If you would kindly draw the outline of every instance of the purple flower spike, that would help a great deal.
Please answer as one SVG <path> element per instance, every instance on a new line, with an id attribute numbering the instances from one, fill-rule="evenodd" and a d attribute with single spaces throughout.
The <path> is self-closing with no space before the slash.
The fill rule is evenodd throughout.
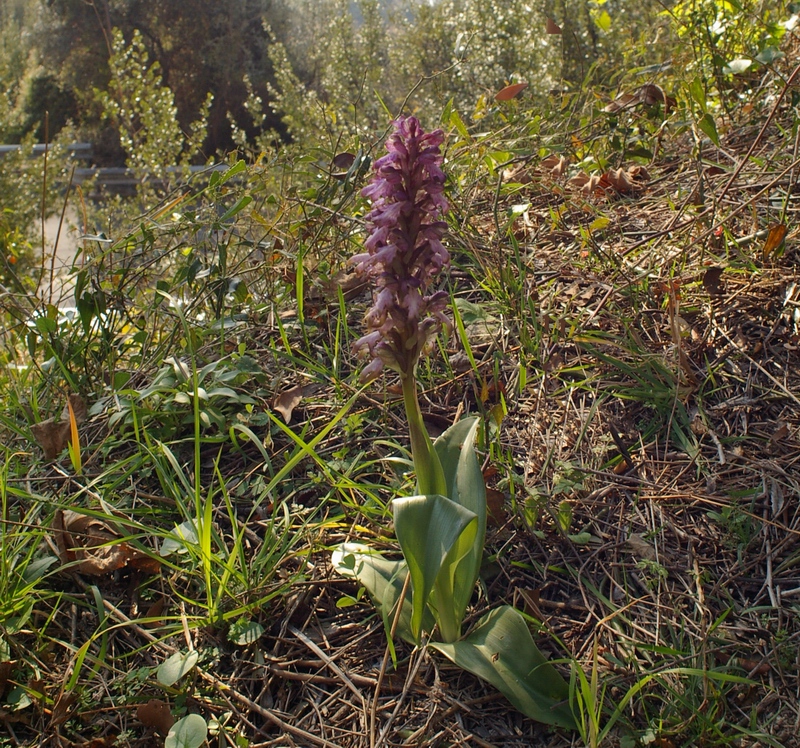
<path id="1" fill-rule="evenodd" d="M 365 319 L 369 332 L 354 343 L 354 350 L 367 353 L 374 360 L 362 371 L 362 382 L 377 377 L 384 365 L 405 376 L 412 376 L 419 357 L 443 326 L 449 327 L 449 321 L 444 312 L 448 296 L 443 292 L 425 295 L 433 280 L 449 263 L 449 254 L 441 242 L 447 226 L 441 219 L 449 208 L 443 189 L 445 178 L 440 147 L 445 137 L 441 129 L 426 134 L 415 117 L 401 117 L 394 122 L 395 130 L 385 143 L 388 153 L 373 163 L 374 175 L 369 185 L 362 190 L 362 195 L 372 201 L 372 208 L 366 217 L 368 236 L 363 247 L 367 251 L 351 258 L 358 272 L 375 279 L 374 306 L 368 311 Z"/>

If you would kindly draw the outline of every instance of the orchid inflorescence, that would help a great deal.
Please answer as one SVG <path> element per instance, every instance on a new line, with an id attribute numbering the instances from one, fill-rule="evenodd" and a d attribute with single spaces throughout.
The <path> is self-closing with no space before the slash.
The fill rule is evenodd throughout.
<path id="1" fill-rule="evenodd" d="M 364 246 L 367 251 L 351 258 L 358 272 L 372 277 L 375 282 L 374 304 L 365 317 L 369 332 L 353 344 L 356 351 L 367 352 L 373 359 L 361 373 L 362 382 L 377 377 L 385 366 L 399 373 L 404 378 L 412 376 L 419 357 L 442 327 L 449 327 L 450 323 L 444 311 L 448 301 L 447 292 L 439 291 L 425 295 L 433 280 L 449 262 L 449 254 L 441 242 L 447 226 L 441 219 L 450 207 L 444 196 L 444 177 L 440 147 L 445 137 L 441 129 L 426 134 L 417 119 L 410 116 L 398 118 L 386 145 L 388 153 L 374 162 L 374 177 L 361 194 L 372 201 L 372 208 L 366 217 L 368 236 Z"/>
<path id="2" fill-rule="evenodd" d="M 426 134 L 416 117 L 399 117 L 386 144 L 388 153 L 375 161 L 373 178 L 361 194 L 372 201 L 372 208 L 366 217 L 368 235 L 365 241 L 366 251 L 351 258 L 358 272 L 374 279 L 374 304 L 364 317 L 369 332 L 354 343 L 354 349 L 373 357 L 360 376 L 364 383 L 376 378 L 385 366 L 400 374 L 419 493 L 444 494 L 446 489 L 441 465 L 424 425 L 418 402 L 415 373 L 418 360 L 442 328 L 451 326 L 445 311 L 449 295 L 443 291 L 427 294 L 432 281 L 449 264 L 450 256 L 441 242 L 447 226 L 441 219 L 449 207 L 444 195 L 441 147 L 445 135 L 440 129 Z"/>

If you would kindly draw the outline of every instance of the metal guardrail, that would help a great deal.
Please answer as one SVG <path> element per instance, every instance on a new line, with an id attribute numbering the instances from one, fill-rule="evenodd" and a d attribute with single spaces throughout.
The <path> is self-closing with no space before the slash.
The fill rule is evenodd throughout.
<path id="1" fill-rule="evenodd" d="M 79 185 L 94 179 L 97 186 L 121 194 L 133 194 L 137 186 L 142 183 L 143 177 L 127 167 L 82 167 L 74 169 L 73 184 Z M 144 177 L 145 181 L 156 183 L 164 181 L 164 177 L 182 177 L 186 174 L 194 176 L 215 171 L 225 172 L 230 166 L 223 163 L 187 167 L 177 166 L 170 166 L 161 170 L 161 175 L 148 175 Z M 73 159 L 88 160 L 93 156 L 93 143 L 73 143 L 65 148 Z M 0 157 L 25 149 L 23 145 L 12 144 L 10 145 L 0 145 Z M 49 147 L 44 144 L 34 144 L 32 148 L 32 156 L 42 156 Z"/>
<path id="2" fill-rule="evenodd" d="M 78 158 L 87 159 L 92 157 L 93 153 L 93 143 L 74 143 L 67 146 L 67 150 L 73 158 Z M 18 144 L 11 144 L 9 145 L 0 145 L 0 156 L 11 153 L 18 152 L 26 147 Z M 32 146 L 32 155 L 43 155 L 45 151 L 52 147 L 45 144 L 36 144 Z"/>
<path id="3" fill-rule="evenodd" d="M 141 178 L 137 178 L 135 171 L 125 167 L 91 167 L 87 168 L 76 168 L 73 177 L 73 184 L 80 184 L 95 177 L 99 183 L 107 187 L 134 187 L 142 182 Z M 162 171 L 167 175 L 180 177 L 187 173 L 191 176 L 216 171 L 225 172 L 230 166 L 225 164 L 206 165 L 183 167 L 175 166 L 167 167 Z M 146 180 L 156 182 L 161 181 L 162 177 L 154 175 L 149 175 Z"/>

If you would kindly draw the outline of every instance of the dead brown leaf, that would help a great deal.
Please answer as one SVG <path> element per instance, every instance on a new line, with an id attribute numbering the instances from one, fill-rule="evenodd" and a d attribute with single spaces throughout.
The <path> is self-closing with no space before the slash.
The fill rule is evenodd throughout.
<path id="1" fill-rule="evenodd" d="M 552 35 L 561 35 L 562 31 L 561 27 L 556 24 L 549 16 L 546 20 L 546 33 Z"/>
<path id="2" fill-rule="evenodd" d="M 21 712 L 17 710 L 7 710 L 0 707 L 0 722 L 5 723 L 18 723 L 28 725 L 30 724 L 30 716 L 24 712 Z"/>
<path id="3" fill-rule="evenodd" d="M 502 174 L 504 183 L 512 183 L 529 184 L 532 180 L 532 178 L 527 164 L 516 164 L 511 167 L 504 169 Z"/>
<path id="4" fill-rule="evenodd" d="M 70 425 L 69 421 L 59 421 L 52 418 L 40 422 L 31 426 L 31 431 L 36 441 L 43 451 L 45 459 L 49 461 L 56 459 L 66 446 L 69 440 L 70 432 Z"/>
<path id="5" fill-rule="evenodd" d="M 30 678 L 27 683 L 27 689 L 26 689 L 28 696 L 37 701 L 41 701 L 45 697 L 47 690 L 47 685 L 43 679 L 37 678 Z"/>
<path id="6" fill-rule="evenodd" d="M 151 575 L 159 574 L 161 570 L 161 562 L 157 557 L 148 555 L 131 547 L 132 554 L 128 562 L 128 567 L 144 574 Z"/>
<path id="7" fill-rule="evenodd" d="M 515 591 L 517 592 L 524 602 L 524 610 L 526 614 L 542 622 L 546 622 L 546 618 L 540 606 L 541 592 L 541 588 L 527 588 L 517 587 Z"/>
<path id="8" fill-rule="evenodd" d="M 690 412 L 690 422 L 689 424 L 690 428 L 695 435 L 702 436 L 709 433 L 709 426 L 707 421 L 703 414 L 696 408 L 693 408 Z"/>
<path id="9" fill-rule="evenodd" d="M 332 164 L 333 169 L 331 175 L 335 178 L 340 180 L 344 179 L 355 161 L 356 157 L 354 154 L 347 152 L 337 154 L 333 159 Z"/>
<path id="10" fill-rule="evenodd" d="M 653 546 L 640 535 L 636 534 L 632 534 L 626 539 L 625 543 L 627 550 L 635 556 L 641 559 L 653 561 L 657 560 L 657 555 Z"/>
<path id="11" fill-rule="evenodd" d="M 301 402 L 303 395 L 303 386 L 297 385 L 280 393 L 275 399 L 273 403 L 273 408 L 281 414 L 286 424 L 290 424 L 294 408 Z"/>
<path id="12" fill-rule="evenodd" d="M 585 171 L 581 171 L 567 181 L 567 185 L 573 188 L 578 189 L 587 196 L 603 196 L 615 192 L 619 194 L 629 194 L 641 188 L 649 179 L 649 174 L 643 166 L 634 166 L 627 169 L 611 169 L 601 174 L 595 173 L 589 175 Z"/>
<path id="13" fill-rule="evenodd" d="M 675 743 L 668 738 L 662 737 L 657 737 L 652 745 L 656 748 L 676 748 Z"/>
<path id="14" fill-rule="evenodd" d="M 649 180 L 649 175 L 645 168 L 637 165 L 626 170 L 622 168 L 609 170 L 601 176 L 600 185 L 602 189 L 607 190 L 609 187 L 621 194 L 628 194 L 642 187 L 645 182 Z"/>
<path id="15" fill-rule="evenodd" d="M 568 160 L 562 155 L 552 154 L 544 158 L 540 163 L 540 168 L 553 177 L 562 177 L 566 171 L 569 164 Z"/>
<path id="16" fill-rule="evenodd" d="M 604 111 L 608 113 L 616 113 L 622 110 L 634 107 L 639 105 L 650 106 L 657 104 L 664 104 L 666 112 L 675 107 L 677 103 L 675 99 L 667 95 L 660 86 L 650 83 L 639 87 L 635 92 L 623 92 L 605 107 Z"/>
<path id="17" fill-rule="evenodd" d="M 724 269 L 719 267 L 709 267 L 704 274 L 702 282 L 705 289 L 711 295 L 719 295 L 723 293 L 724 289 L 721 279 Z"/>
<path id="18" fill-rule="evenodd" d="M 768 258 L 770 254 L 781 246 L 785 239 L 787 232 L 787 225 L 782 223 L 777 223 L 769 226 L 768 234 L 763 247 L 762 252 L 764 259 Z"/>
<path id="19" fill-rule="evenodd" d="M 508 101 L 520 95 L 529 85 L 526 81 L 521 83 L 513 84 L 505 87 L 496 93 L 495 98 L 496 101 L 501 102 Z"/>
<path id="20" fill-rule="evenodd" d="M 649 173 L 645 167 L 641 165 L 634 165 L 628 168 L 628 172 L 629 178 L 635 182 L 642 183 L 649 181 L 650 177 Z"/>
<path id="21" fill-rule="evenodd" d="M 71 748 L 112 748 L 116 743 L 119 736 L 114 733 L 110 733 L 103 737 L 93 738 L 87 741 L 77 742 L 62 743 L 62 745 L 67 745 Z"/>
<path id="22" fill-rule="evenodd" d="M 31 431 L 36 441 L 42 449 L 46 460 L 55 460 L 67 445 L 70 437 L 70 419 L 69 406 L 65 404 L 59 419 L 52 418 L 44 420 L 31 426 Z M 80 424 L 85 420 L 87 412 L 87 406 L 79 394 L 69 394 L 69 401 L 75 415 L 76 422 Z"/>
<path id="23" fill-rule="evenodd" d="M 505 494 L 501 491 L 487 487 L 486 492 L 487 516 L 487 525 L 494 527 L 499 527 L 504 525 L 507 519 L 507 515 L 505 509 Z"/>
<path id="24" fill-rule="evenodd" d="M 643 85 L 636 91 L 636 95 L 640 102 L 646 106 L 652 106 L 656 104 L 664 104 L 667 110 L 675 107 L 677 103 L 675 99 L 667 95 L 661 87 L 655 84 L 649 83 Z"/>
<path id="25" fill-rule="evenodd" d="M 769 483 L 769 491 L 768 489 L 771 510 L 774 517 L 778 517 L 783 511 L 785 507 L 785 495 L 780 483 L 773 478 L 770 478 Z"/>
<path id="26" fill-rule="evenodd" d="M 345 270 L 341 270 L 324 285 L 323 294 L 323 298 L 327 301 L 337 303 L 340 289 L 345 300 L 348 301 L 358 296 L 366 289 L 368 282 L 366 278 L 354 271 L 348 272 Z"/>
<path id="27" fill-rule="evenodd" d="M 462 351 L 458 351 L 449 357 L 449 361 L 450 365 L 456 373 L 462 373 L 468 371 L 473 367 L 466 353 Z"/>
<path id="28" fill-rule="evenodd" d="M 151 619 L 143 622 L 142 625 L 148 628 L 158 628 L 163 624 L 161 618 L 165 609 L 165 599 L 162 595 L 152 603 L 145 612 L 144 618 Z"/>
<path id="29" fill-rule="evenodd" d="M 58 695 L 55 701 L 52 711 L 50 721 L 51 727 L 55 727 L 64 723 L 71 715 L 77 703 L 77 696 L 74 692 L 62 690 Z"/>
<path id="30" fill-rule="evenodd" d="M 612 169 L 603 174 L 601 178 L 601 186 L 605 188 L 608 186 L 614 189 L 621 194 L 626 194 L 632 191 L 635 187 L 635 183 L 624 169 L 621 168 L 617 169 Z"/>
<path id="31" fill-rule="evenodd" d="M 732 665 L 737 665 L 748 671 L 751 675 L 758 674 L 762 675 L 770 672 L 772 668 L 769 662 L 764 659 L 756 659 L 749 657 L 740 657 L 731 655 L 731 653 L 718 649 L 715 653 L 716 658 L 722 663 Z"/>
<path id="32" fill-rule="evenodd" d="M 551 373 L 553 372 L 557 372 L 563 367 L 565 362 L 562 354 L 558 351 L 554 351 L 545 362 L 543 367 L 545 372 Z"/>
<path id="33" fill-rule="evenodd" d="M 166 736 L 173 725 L 175 721 L 168 704 L 158 699 L 151 699 L 147 703 L 137 706 L 137 717 L 144 726 L 155 729 L 161 736 Z"/>
<path id="34" fill-rule="evenodd" d="M 71 405 L 77 423 L 80 424 L 86 420 L 87 412 L 87 407 L 83 399 L 80 395 L 73 393 L 68 396 L 69 405 L 65 405 L 60 416 L 60 420 L 69 422 L 70 418 L 70 413 L 69 406 Z"/>
<path id="35" fill-rule="evenodd" d="M 607 113 L 616 113 L 624 109 L 634 106 L 638 103 L 638 100 L 634 93 L 624 92 L 606 106 L 603 111 Z"/>
<path id="36" fill-rule="evenodd" d="M 70 510 L 59 510 L 54 516 L 52 527 L 59 558 L 63 564 L 75 564 L 75 570 L 80 573 L 95 576 L 101 576 L 123 568 L 129 565 L 140 570 L 148 570 L 153 568 L 153 559 L 125 542 L 119 542 L 119 537 L 104 521 Z M 160 569 L 160 564 L 155 561 L 155 573 Z"/>
<path id="37" fill-rule="evenodd" d="M 596 188 L 599 183 L 599 176 L 595 174 L 591 175 L 591 176 L 584 171 L 579 172 L 567 181 L 567 185 L 585 192 L 591 192 Z"/>
<path id="38" fill-rule="evenodd" d="M 785 422 L 781 422 L 770 437 L 770 442 L 772 445 L 776 445 L 786 440 L 790 432 L 788 424 Z"/>
<path id="39" fill-rule="evenodd" d="M 5 661 L 0 663 L 0 698 L 2 698 L 4 694 L 16 664 L 16 661 Z"/>

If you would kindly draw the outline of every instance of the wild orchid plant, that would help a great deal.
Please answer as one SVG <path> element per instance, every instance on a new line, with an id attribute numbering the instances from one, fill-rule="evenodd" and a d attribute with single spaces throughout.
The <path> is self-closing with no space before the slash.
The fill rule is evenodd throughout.
<path id="1" fill-rule="evenodd" d="M 393 500 L 394 527 L 405 560 L 389 560 L 361 544 L 344 544 L 334 553 L 334 565 L 343 574 L 356 578 L 369 592 L 388 625 L 398 615 L 398 633 L 417 646 L 435 632 L 441 640 L 428 643 L 461 667 L 494 684 L 522 712 L 538 721 L 572 728 L 576 726 L 569 705 L 569 686 L 537 649 L 522 615 L 508 605 L 495 609 L 482 618 L 467 637 L 462 638 L 462 623 L 480 571 L 486 531 L 485 484 L 474 448 L 480 420 L 474 417 L 460 420 L 432 444 L 423 421 L 417 395 L 416 370 L 420 356 L 429 350 L 439 332 L 451 325 L 445 313 L 449 296 L 443 291 L 430 292 L 432 284 L 451 259 L 442 242 L 447 227 L 443 219 L 449 207 L 444 195 L 441 147 L 445 135 L 440 129 L 426 134 L 415 117 L 400 117 L 386 144 L 388 153 L 373 163 L 374 177 L 362 193 L 373 204 L 366 218 L 368 235 L 363 252 L 352 259 L 358 271 L 374 280 L 374 304 L 365 317 L 368 332 L 353 346 L 372 360 L 362 372 L 362 381 L 370 381 L 387 368 L 400 375 L 419 495 Z M 404 596 L 405 581 L 410 575 L 411 601 Z"/>

